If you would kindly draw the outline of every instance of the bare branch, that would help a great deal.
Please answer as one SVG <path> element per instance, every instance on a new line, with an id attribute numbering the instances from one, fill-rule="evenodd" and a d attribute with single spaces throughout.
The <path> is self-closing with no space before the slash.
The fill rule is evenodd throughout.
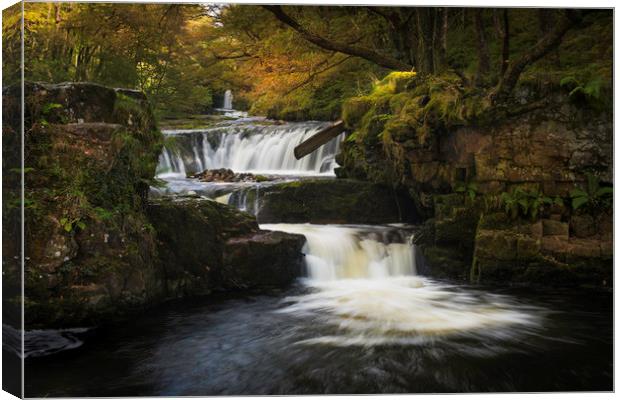
<path id="1" fill-rule="evenodd" d="M 264 5 L 262 7 L 271 12 L 279 20 L 292 28 L 296 31 L 306 40 L 324 49 L 330 50 L 358 57 L 365 59 L 385 68 L 396 70 L 411 70 L 413 66 L 386 55 L 382 54 L 370 49 L 356 46 L 348 45 L 343 43 L 330 40 L 311 32 L 301 25 L 294 19 L 283 11 L 282 6 L 276 5 Z"/>

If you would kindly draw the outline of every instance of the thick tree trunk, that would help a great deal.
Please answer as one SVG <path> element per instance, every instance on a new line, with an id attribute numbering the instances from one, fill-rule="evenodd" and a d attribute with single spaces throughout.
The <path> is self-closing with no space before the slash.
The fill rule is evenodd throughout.
<path id="1" fill-rule="evenodd" d="M 62 4 L 60 3 L 56 4 L 54 4 L 55 14 L 55 22 L 57 26 L 62 20 L 61 13 Z"/>
<path id="2" fill-rule="evenodd" d="M 501 10 L 493 9 L 493 20 L 497 38 L 502 44 L 502 50 L 500 56 L 500 74 L 500 78 L 504 74 L 507 68 L 509 60 L 509 28 L 508 9 L 505 8 Z"/>
<path id="3" fill-rule="evenodd" d="M 474 82 L 477 85 L 481 85 L 488 76 L 490 69 L 489 52 L 484 27 L 482 20 L 482 9 L 475 9 L 473 13 L 474 29 L 477 44 L 478 64 Z"/>
<path id="4" fill-rule="evenodd" d="M 418 27 L 418 71 L 424 75 L 434 73 L 433 40 L 434 17 L 432 8 L 424 7 L 416 8 Z"/>
<path id="5" fill-rule="evenodd" d="M 448 19 L 448 8 L 442 8 L 440 9 L 436 9 L 435 25 L 434 32 L 434 48 L 436 49 L 435 62 L 435 72 L 439 72 L 445 69 L 447 65 L 446 57 L 447 51 L 447 41 Z"/>

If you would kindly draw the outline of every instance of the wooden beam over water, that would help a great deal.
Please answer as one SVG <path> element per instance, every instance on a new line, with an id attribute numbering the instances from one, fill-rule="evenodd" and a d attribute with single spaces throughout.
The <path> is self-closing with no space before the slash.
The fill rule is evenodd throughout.
<path id="1" fill-rule="evenodd" d="M 344 131 L 344 124 L 341 119 L 330 126 L 322 130 L 308 139 L 296 146 L 294 150 L 295 159 L 300 159 L 314 151 L 324 144 Z"/>

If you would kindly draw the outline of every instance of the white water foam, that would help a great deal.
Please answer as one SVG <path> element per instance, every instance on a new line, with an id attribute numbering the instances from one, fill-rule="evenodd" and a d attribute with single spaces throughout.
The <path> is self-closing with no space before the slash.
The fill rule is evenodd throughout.
<path id="1" fill-rule="evenodd" d="M 279 312 L 315 318 L 334 328 L 333 334 L 305 340 L 304 344 L 327 344 L 341 346 L 359 345 L 368 346 L 390 344 L 421 344 L 441 338 L 458 336 L 512 338 L 541 327 L 544 311 L 523 305 L 508 297 L 442 283 L 416 275 L 415 248 L 403 234 L 399 237 L 391 227 L 337 226 L 326 226 L 306 224 L 265 224 L 260 228 L 303 234 L 307 241 L 304 248 L 309 278 L 304 281 L 311 293 L 284 299 L 289 305 Z"/>

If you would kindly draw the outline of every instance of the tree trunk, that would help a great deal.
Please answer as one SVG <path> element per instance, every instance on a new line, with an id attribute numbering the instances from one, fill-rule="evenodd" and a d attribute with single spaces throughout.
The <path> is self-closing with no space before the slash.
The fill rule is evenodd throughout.
<path id="1" fill-rule="evenodd" d="M 300 159 L 305 156 L 311 153 L 335 137 L 341 134 L 344 130 L 344 122 L 339 120 L 332 125 L 320 131 L 294 148 L 294 154 L 296 159 Z"/>
<path id="2" fill-rule="evenodd" d="M 439 72 L 445 69 L 447 65 L 446 56 L 447 52 L 447 48 L 448 10 L 447 8 L 443 8 L 439 9 L 436 9 L 435 25 L 434 32 L 434 48 L 436 49 L 435 62 L 435 72 Z"/>
<path id="3" fill-rule="evenodd" d="M 55 12 L 55 22 L 57 26 L 62 20 L 61 16 L 61 12 L 62 4 L 60 3 L 56 4 L 54 4 Z"/>
<path id="4" fill-rule="evenodd" d="M 510 54 L 509 44 L 510 34 L 509 26 L 508 9 L 504 8 L 502 15 L 503 28 L 502 26 L 502 51 L 500 69 L 500 73 L 503 77 L 508 66 Z"/>
<path id="5" fill-rule="evenodd" d="M 504 8 L 501 11 L 497 9 L 493 10 L 493 20 L 497 38 L 502 44 L 502 50 L 500 56 L 500 60 L 499 67 L 500 72 L 499 77 L 503 76 L 507 68 L 509 60 L 509 28 L 508 9 Z"/>
<path id="6" fill-rule="evenodd" d="M 482 22 L 482 9 L 475 9 L 473 13 L 474 29 L 477 44 L 478 64 L 474 82 L 476 86 L 482 85 L 489 73 L 490 69 L 489 52 L 484 29 L 484 26 Z"/>
<path id="7" fill-rule="evenodd" d="M 522 72 L 531 64 L 535 62 L 553 50 L 560 44 L 563 37 L 570 28 L 577 23 L 579 19 L 579 15 L 573 14 L 570 10 L 566 10 L 558 17 L 556 25 L 526 53 L 514 61 L 510 62 L 497 87 L 491 94 L 492 101 L 496 103 L 505 100 L 515 87 Z"/>
<path id="8" fill-rule="evenodd" d="M 433 46 L 433 31 L 434 25 L 433 10 L 427 7 L 416 8 L 418 27 L 418 69 L 420 73 L 424 75 L 434 73 Z"/>

